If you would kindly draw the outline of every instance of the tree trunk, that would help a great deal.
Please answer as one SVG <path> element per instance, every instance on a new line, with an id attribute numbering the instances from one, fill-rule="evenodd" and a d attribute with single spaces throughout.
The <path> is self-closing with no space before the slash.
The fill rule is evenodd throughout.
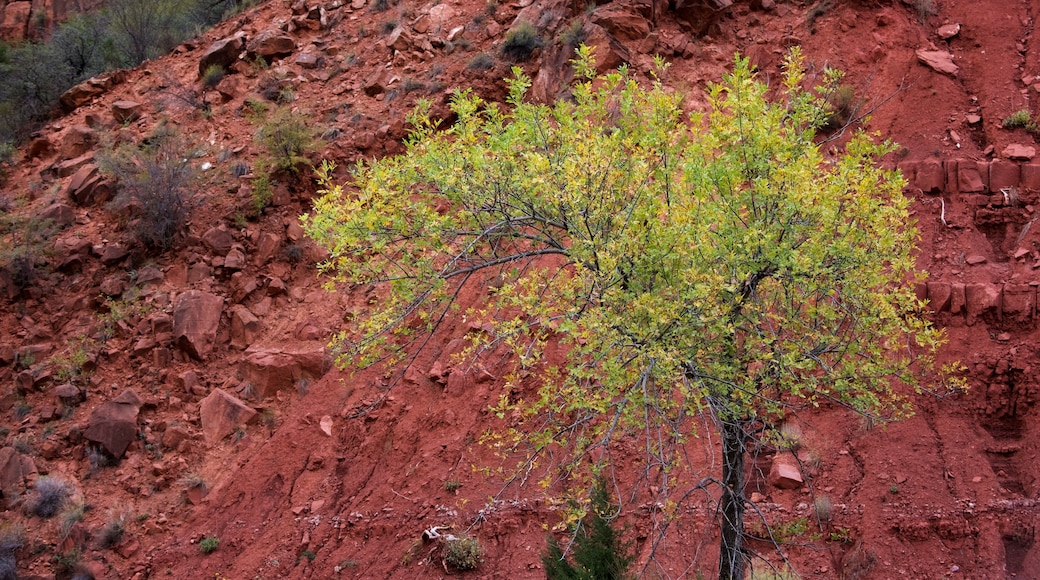
<path id="1" fill-rule="evenodd" d="M 724 487 L 721 499 L 721 512 L 722 516 L 720 550 L 719 580 L 745 580 L 747 559 L 743 544 L 744 539 L 745 485 L 745 456 L 746 437 L 745 422 L 739 419 L 723 420 L 721 428 L 723 451 L 722 478 Z"/>

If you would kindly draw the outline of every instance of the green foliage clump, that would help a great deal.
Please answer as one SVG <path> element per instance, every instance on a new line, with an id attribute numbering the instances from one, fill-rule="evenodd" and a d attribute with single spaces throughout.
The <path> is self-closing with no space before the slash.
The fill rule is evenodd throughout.
<path id="1" fill-rule="evenodd" d="M 450 538 L 444 542 L 444 551 L 443 555 L 445 563 L 449 566 L 457 570 L 464 571 L 477 569 L 483 561 L 484 556 L 484 552 L 482 547 L 477 539 L 465 536 Z"/>
<path id="2" fill-rule="evenodd" d="M 324 267 L 340 284 L 381 285 L 389 291 L 337 338 L 341 366 L 379 366 L 389 374 L 399 373 L 442 320 L 459 315 L 456 300 L 466 281 L 495 280 L 485 302 L 464 312 L 468 323 L 486 324 L 487 333 L 473 333 L 468 357 L 507 347 L 513 355 L 497 414 L 523 419 L 500 435 L 536 457 L 547 448 L 567 450 L 569 461 L 554 452 L 552 461 L 570 477 L 591 471 L 588 458 L 623 434 L 639 437 L 648 457 L 678 457 L 686 436 L 697 431 L 696 417 L 711 416 L 723 442 L 720 563 L 731 577 L 747 566 L 743 537 L 746 450 L 763 435 L 756 426 L 774 423 L 790 409 L 837 403 L 883 422 L 910 415 L 909 394 L 935 375 L 934 354 L 944 337 L 923 316 L 927 306 L 914 294 L 919 275 L 912 252 L 917 240 L 899 172 L 883 168 L 879 159 L 895 147 L 859 130 L 840 154 L 826 161 L 814 139 L 830 113 L 822 91 L 805 91 L 805 69 L 797 49 L 788 56 L 783 79 L 772 89 L 757 79 L 746 59 L 737 58 L 732 72 L 710 87 L 708 111 L 684 114 L 681 95 L 656 80 L 644 87 L 625 68 L 597 79 L 591 49 L 579 47 L 572 98 L 544 106 L 524 100 L 532 81 L 515 68 L 506 107 L 483 101 L 470 90 L 456 91 L 450 106 L 458 121 L 442 130 L 425 102 L 408 119 L 414 129 L 404 155 L 359 165 L 348 192 L 333 181 L 331 163 L 319 169 L 325 193 L 303 224 L 308 234 L 330 252 Z M 559 344 L 564 362 L 551 365 L 543 353 Z M 657 76 L 668 72 L 659 60 Z"/>
<path id="3" fill-rule="evenodd" d="M 16 291 L 20 292 L 38 284 L 41 276 L 45 271 L 46 257 L 50 250 L 50 241 L 59 228 L 50 220 L 32 216 L 25 218 L 12 213 L 0 219 L 0 270 L 6 271 Z"/>
<path id="4" fill-rule="evenodd" d="M 528 60 L 536 49 L 542 46 L 543 42 L 537 30 L 530 22 L 523 21 L 508 31 L 502 44 L 501 50 L 504 56 L 516 62 L 520 62 Z"/>
<path id="5" fill-rule="evenodd" d="M 57 27 L 47 42 L 25 42 L 9 47 L 4 44 L 0 55 L 0 110 L 0 143 L 26 138 L 36 126 L 47 120 L 62 94 L 75 84 L 109 70 L 134 66 L 142 61 L 164 55 L 185 39 L 197 35 L 201 29 L 220 21 L 227 14 L 236 9 L 236 2 L 228 0 L 157 0 L 146 2 L 135 0 L 113 0 L 98 10 L 75 15 Z"/>
<path id="6" fill-rule="evenodd" d="M 200 541 L 199 546 L 200 551 L 204 554 L 209 554 L 217 550 L 219 546 L 220 541 L 218 537 L 214 536 L 206 537 Z"/>
<path id="7" fill-rule="evenodd" d="M 604 478 L 599 478 L 595 486 L 591 498 L 590 510 L 577 529 L 573 549 L 573 564 L 567 560 L 560 544 L 553 536 L 549 535 L 547 552 L 542 555 L 542 561 L 548 580 L 623 580 L 629 578 L 628 570 L 634 558 L 630 551 L 630 545 L 622 542 L 617 532 L 612 526 L 612 514 L 614 510 Z"/>
<path id="8" fill-rule="evenodd" d="M 201 77 L 201 81 L 204 88 L 209 89 L 215 88 L 223 79 L 226 73 L 223 67 L 218 64 L 213 64 L 206 68 Z"/>
<path id="9" fill-rule="evenodd" d="M 172 129 L 163 126 L 139 146 L 125 146 L 109 152 L 100 158 L 102 171 L 116 179 L 116 196 L 112 205 L 127 211 L 131 217 L 130 228 L 136 240 L 149 250 L 168 251 L 185 228 L 195 206 L 197 171 L 193 164 L 197 151 L 191 142 Z"/>
<path id="10" fill-rule="evenodd" d="M 466 68 L 470 70 L 481 71 L 489 70 L 489 69 L 494 68 L 495 64 L 494 57 L 486 52 L 479 52 L 468 61 Z"/>
<path id="11" fill-rule="evenodd" d="M 269 157 L 265 160 L 271 165 L 273 172 L 285 171 L 293 175 L 299 175 L 312 168 L 313 164 L 307 156 L 316 150 L 319 142 L 314 129 L 310 126 L 308 117 L 301 113 L 295 112 L 287 108 L 279 108 L 270 115 L 262 119 L 257 134 L 257 138 Z"/>
<path id="12" fill-rule="evenodd" d="M 1023 128 L 1032 133 L 1038 132 L 1040 127 L 1028 109 L 1021 109 L 1011 114 L 1002 121 L 1002 126 L 1008 129 Z"/>

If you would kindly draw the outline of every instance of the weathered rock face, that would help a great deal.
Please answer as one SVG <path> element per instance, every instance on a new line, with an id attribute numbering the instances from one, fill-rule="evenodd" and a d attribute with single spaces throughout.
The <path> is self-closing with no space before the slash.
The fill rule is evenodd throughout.
<path id="1" fill-rule="evenodd" d="M 311 342 L 285 349 L 277 348 L 252 348 L 246 351 L 246 357 L 241 364 L 240 371 L 243 380 L 252 385 L 257 398 L 262 399 L 273 395 L 280 390 L 292 388 L 301 380 L 312 380 L 320 378 L 326 372 L 325 349 L 323 343 Z"/>
<path id="2" fill-rule="evenodd" d="M 247 49 L 250 56 L 254 58 L 259 57 L 266 59 L 271 59 L 288 55 L 292 53 L 296 48 L 296 44 L 292 37 L 279 30 L 265 30 L 257 35 L 255 38 L 248 42 Z"/>
<path id="3" fill-rule="evenodd" d="M 210 66 L 217 65 L 228 71 L 238 59 L 245 47 L 245 38 L 244 34 L 240 32 L 231 37 L 220 40 L 215 42 L 208 47 L 199 62 L 199 74 L 202 75 Z"/>
<path id="4" fill-rule="evenodd" d="M 199 291 L 189 291 L 179 296 L 174 309 L 173 320 L 173 333 L 176 344 L 188 354 L 194 358 L 202 360 L 213 346 L 223 309 L 224 299 L 211 293 Z"/>
<path id="5" fill-rule="evenodd" d="M 83 437 L 103 447 L 106 452 L 116 458 L 122 457 L 130 444 L 136 438 L 138 429 L 137 420 L 141 404 L 141 400 L 133 390 L 127 389 L 117 397 L 97 407 L 91 416 Z"/>
<path id="6" fill-rule="evenodd" d="M 21 454 L 11 446 L 0 448 L 0 496 L 6 497 L 24 492 L 28 486 L 30 478 L 36 476 L 37 470 L 31 457 Z"/>
<path id="7" fill-rule="evenodd" d="M 771 485 L 780 489 L 796 489 L 805 484 L 796 458 L 791 453 L 782 453 L 775 456 L 772 462 L 768 480 Z"/>
<path id="8" fill-rule="evenodd" d="M 255 410 L 237 398 L 218 388 L 200 402 L 200 416 L 204 439 L 208 445 L 214 444 L 233 432 L 241 425 L 247 424 L 254 420 L 257 414 Z"/>
<path id="9" fill-rule="evenodd" d="M 124 82 L 126 78 L 126 72 L 121 70 L 104 73 L 87 80 L 67 90 L 59 99 L 60 105 L 65 113 L 69 113 L 86 104 L 96 97 L 106 92 L 113 87 Z"/>

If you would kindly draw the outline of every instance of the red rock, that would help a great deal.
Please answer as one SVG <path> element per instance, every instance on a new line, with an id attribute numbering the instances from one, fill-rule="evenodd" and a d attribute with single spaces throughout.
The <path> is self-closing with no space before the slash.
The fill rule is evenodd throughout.
<path id="1" fill-rule="evenodd" d="M 37 475 L 37 469 L 31 457 L 21 454 L 12 446 L 0 447 L 0 487 L 5 495 L 14 492 L 24 492 Z"/>
<path id="2" fill-rule="evenodd" d="M 732 5 L 732 0 L 677 0 L 674 5 L 674 14 L 684 27 L 690 29 L 695 36 L 701 36 L 707 32 L 711 25 L 718 21 L 723 11 Z"/>
<path id="3" fill-rule="evenodd" d="M 267 59 L 284 56 L 290 54 L 295 50 L 296 46 L 295 42 L 292 37 L 281 31 L 276 29 L 269 29 L 260 33 L 253 39 L 248 42 L 247 46 L 247 50 L 252 57 L 261 57 Z"/>
<path id="4" fill-rule="evenodd" d="M 955 23 L 942 26 L 937 29 L 937 34 L 941 39 L 948 40 L 958 35 L 961 27 L 960 24 Z"/>
<path id="5" fill-rule="evenodd" d="M 965 285 L 965 305 L 967 317 L 967 321 L 969 325 L 973 324 L 977 318 L 994 311 L 1000 305 L 1001 291 L 1001 287 L 994 284 L 982 283 Z"/>
<path id="6" fill-rule="evenodd" d="M 959 314 L 964 311 L 966 299 L 965 296 L 965 285 L 962 283 L 952 283 L 950 287 L 951 292 L 950 299 L 950 312 L 953 314 Z"/>
<path id="7" fill-rule="evenodd" d="M 200 418 L 204 438 L 207 444 L 211 445 L 219 441 L 236 430 L 239 426 L 248 424 L 256 418 L 257 412 L 239 399 L 218 388 L 212 391 L 200 404 Z"/>
<path id="8" fill-rule="evenodd" d="M 319 342 L 309 342 L 285 348 L 253 347 L 246 351 L 246 356 L 240 367 L 240 374 L 243 380 L 251 384 L 258 399 L 262 399 L 272 396 L 279 390 L 295 388 L 300 380 L 314 380 L 323 376 L 326 370 L 325 351 L 324 345 Z"/>
<path id="9" fill-rule="evenodd" d="M 206 292 L 194 290 L 178 295 L 173 315 L 173 334 L 178 346 L 195 359 L 202 360 L 213 346 L 223 309 L 224 298 Z"/>
<path id="10" fill-rule="evenodd" d="M 130 444 L 136 438 L 138 429 L 137 420 L 141 404 L 140 399 L 132 389 L 126 389 L 117 397 L 97 407 L 90 417 L 87 428 L 83 435 L 86 439 L 102 446 L 108 454 L 116 458 L 121 458 Z"/>
<path id="11" fill-rule="evenodd" d="M 112 190 L 110 182 L 100 173 L 96 165 L 91 163 L 83 166 L 72 177 L 66 190 L 66 196 L 80 206 L 103 203 L 112 198 Z"/>
<path id="12" fill-rule="evenodd" d="M 113 118 L 117 123 L 122 124 L 133 122 L 141 117 L 142 104 L 136 102 L 127 100 L 119 100 L 111 104 L 111 111 Z"/>
<path id="13" fill-rule="evenodd" d="M 775 487 L 781 489 L 798 489 L 804 485 L 804 480 L 801 473 L 796 459 L 789 453 L 778 454 L 773 458 L 768 478 L 769 483 Z"/>
<path id="14" fill-rule="evenodd" d="M 1035 308 L 1036 294 L 1036 287 L 1024 284 L 1006 284 L 1003 289 L 1001 305 L 1002 311 L 1002 315 L 1020 321 L 1026 321 L 1031 319 Z"/>
<path id="15" fill-rule="evenodd" d="M 71 159 L 79 157 L 87 153 L 91 152 L 97 143 L 96 131 L 85 125 L 72 125 L 65 132 L 61 142 L 61 146 L 59 152 L 59 157 L 63 159 Z"/>
<path id="16" fill-rule="evenodd" d="M 15 42 L 23 40 L 27 31 L 32 11 L 32 2 L 26 1 L 17 1 L 9 3 L 5 6 L 0 5 L 3 9 L 0 13 L 2 20 L 0 20 L 0 38 Z"/>
<path id="17" fill-rule="evenodd" d="M 985 192 L 986 188 L 981 176 L 981 174 L 976 164 L 966 160 L 959 160 L 957 173 L 958 179 L 958 191 L 964 193 L 978 193 Z"/>
<path id="18" fill-rule="evenodd" d="M 39 218 L 45 220 L 49 220 L 51 224 L 55 225 L 62 228 L 69 226 L 75 221 L 75 214 L 69 206 L 63 203 L 56 203 L 47 207 L 39 214 Z"/>
<path id="19" fill-rule="evenodd" d="M 917 164 L 913 183 L 925 193 L 936 193 L 941 192 L 945 189 L 946 175 L 945 171 L 941 162 L 937 160 L 926 160 Z"/>
<path id="20" fill-rule="evenodd" d="M 650 32 L 650 23 L 643 16 L 628 5 L 611 3 L 597 7 L 593 12 L 590 18 L 591 22 L 600 26 L 609 33 L 620 40 L 639 40 L 645 38 Z"/>
<path id="21" fill-rule="evenodd" d="M 1014 161 L 1030 161 L 1036 154 L 1036 147 L 1019 144 L 1010 144 L 1002 151 L 1001 155 L 1004 157 Z"/>
<path id="22" fill-rule="evenodd" d="M 113 87 L 126 81 L 127 72 L 122 70 L 117 70 L 102 74 L 87 80 L 67 90 L 59 99 L 61 106 L 65 113 L 69 113 L 91 101 L 95 97 L 103 94 Z"/>
<path id="23" fill-rule="evenodd" d="M 182 442 L 191 439 L 191 435 L 185 428 L 178 426 L 173 426 L 167 428 L 163 435 L 161 442 L 164 448 L 173 450 L 179 448 Z"/>
<path id="24" fill-rule="evenodd" d="M 938 72 L 954 76 L 959 72 L 959 69 L 953 61 L 953 55 L 947 51 L 919 49 L 915 53 L 919 61 L 926 66 Z"/>
<path id="25" fill-rule="evenodd" d="M 1040 190 L 1040 164 L 1024 164 L 1020 166 L 1021 174 L 1020 186 L 1025 189 L 1033 190 L 1035 191 Z"/>
<path id="26" fill-rule="evenodd" d="M 260 329 L 260 320 L 250 312 L 249 309 L 241 305 L 234 305 L 231 310 L 231 345 L 237 348 L 243 349 L 251 345 L 257 339 Z"/>
<path id="27" fill-rule="evenodd" d="M 214 254 L 221 255 L 225 255 L 231 249 L 234 239 L 231 233 L 223 227 L 214 227 L 209 229 L 202 235 L 201 240 Z"/>
<path id="28" fill-rule="evenodd" d="M 231 37 L 219 40 L 211 44 L 205 51 L 200 59 L 198 69 L 201 77 L 210 66 L 217 65 L 221 67 L 226 71 L 230 70 L 232 65 L 237 61 L 245 47 L 245 37 L 244 33 L 240 32 Z"/>
<path id="29" fill-rule="evenodd" d="M 989 170 L 989 185 L 990 191 L 997 192 L 1004 188 L 1018 187 L 1021 176 L 1020 164 L 1001 159 L 997 159 L 990 163 Z"/>
<path id="30" fill-rule="evenodd" d="M 934 312 L 940 312 L 949 309 L 951 296 L 951 288 L 949 283 L 935 282 L 927 282 L 927 296 L 930 306 Z"/>

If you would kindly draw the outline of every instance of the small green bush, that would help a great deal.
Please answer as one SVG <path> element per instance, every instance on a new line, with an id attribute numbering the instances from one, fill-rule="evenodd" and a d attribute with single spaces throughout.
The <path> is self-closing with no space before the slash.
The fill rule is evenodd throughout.
<path id="1" fill-rule="evenodd" d="M 24 530 L 19 526 L 11 524 L 5 524 L 0 530 L 0 579 L 17 579 L 17 563 L 15 554 L 24 545 Z"/>
<path id="2" fill-rule="evenodd" d="M 484 553 L 482 548 L 477 539 L 465 536 L 461 536 L 447 540 L 444 545 L 444 560 L 447 565 L 457 570 L 464 571 L 476 569 L 483 561 Z"/>
<path id="3" fill-rule="evenodd" d="M 209 554 L 217 550 L 220 542 L 219 538 L 215 536 L 207 537 L 200 541 L 199 546 L 200 551 L 204 554 Z"/>
<path id="4" fill-rule="evenodd" d="M 1037 132 L 1038 128 L 1038 124 L 1033 118 L 1031 112 L 1027 109 L 1022 109 L 1013 113 L 1002 121 L 1002 126 L 1008 129 L 1023 128 L 1030 132 Z"/>
<path id="5" fill-rule="evenodd" d="M 516 62 L 520 62 L 528 60 L 536 49 L 542 46 L 543 42 L 536 28 L 530 23 L 525 21 L 521 22 L 507 33 L 501 49 L 504 56 Z"/>
<path id="6" fill-rule="evenodd" d="M 117 545 L 122 540 L 126 527 L 127 513 L 121 513 L 119 514 L 113 514 L 101 530 L 98 536 L 97 544 L 99 548 L 104 549 Z"/>
<path id="7" fill-rule="evenodd" d="M 609 515 L 615 511 L 610 498 L 606 481 L 602 478 L 597 481 L 592 493 L 590 511 L 583 520 L 576 533 L 573 554 L 573 564 L 567 560 L 559 543 L 553 536 L 549 535 L 547 552 L 542 555 L 542 561 L 548 580 L 610 579 L 615 580 L 623 580 L 630 577 L 627 571 L 634 559 L 630 552 L 630 546 L 621 541 L 618 532 L 612 527 Z"/>
<path id="8" fill-rule="evenodd" d="M 280 108 L 263 120 L 257 134 L 257 139 L 267 152 L 275 171 L 286 171 L 293 175 L 297 175 L 314 167 L 307 155 L 317 150 L 318 140 L 305 115 L 301 113 L 294 112 L 287 108 Z"/>
<path id="9" fill-rule="evenodd" d="M 223 67 L 218 64 L 213 64 L 206 68 L 201 77 L 202 85 L 207 89 L 215 88 L 223 79 L 226 73 Z"/>

